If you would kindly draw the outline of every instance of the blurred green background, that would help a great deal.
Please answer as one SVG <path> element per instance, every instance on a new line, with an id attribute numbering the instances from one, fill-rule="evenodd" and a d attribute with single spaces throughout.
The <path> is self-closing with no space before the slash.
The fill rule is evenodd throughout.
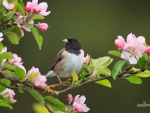
<path id="1" fill-rule="evenodd" d="M 90 54 L 92 58 L 96 58 L 109 55 L 106 53 L 110 50 L 118 49 L 114 46 L 114 41 L 119 34 L 125 38 L 131 32 L 137 36 L 141 35 L 146 37 L 147 44 L 150 44 L 150 1 L 148 0 L 96 0 L 39 0 L 39 2 L 48 2 L 48 10 L 52 11 L 50 15 L 46 17 L 42 22 L 47 22 L 49 25 L 49 29 L 44 32 L 40 32 L 44 39 L 42 50 L 39 50 L 34 38 L 31 33 L 25 33 L 25 37 L 23 37 L 18 46 L 13 45 L 9 43 L 9 41 L 5 39 L 4 44 L 8 47 L 8 51 L 16 53 L 23 58 L 24 65 L 27 70 L 34 66 L 39 68 L 42 74 L 46 73 L 50 64 L 53 60 L 56 54 L 60 49 L 64 47 L 62 39 L 69 37 L 74 37 L 78 39 L 81 43 L 86 54 Z M 142 79 L 143 83 L 140 85 L 136 85 L 132 84 L 125 80 L 121 79 L 117 79 L 117 81 L 111 80 L 112 85 L 112 89 L 93 83 L 91 83 L 77 89 L 72 90 L 61 95 L 57 97 L 67 104 L 67 94 L 70 93 L 74 95 L 74 96 L 78 94 L 87 96 L 86 104 L 91 109 L 89 113 L 150 113 L 150 107 L 140 108 L 137 107 L 137 104 L 142 104 L 144 100 L 148 104 L 150 104 L 150 79 L 148 78 L 146 79 Z M 26 93 L 20 95 L 18 92 L 14 98 L 17 99 L 17 103 L 13 105 L 14 109 L 12 111 L 5 108 L 0 108 L 0 113 L 34 113 L 32 106 L 32 104 L 36 102 L 30 95 L 27 91 Z M 58 83 L 57 78 L 50 78 L 48 81 L 49 84 Z M 114 61 L 110 68 L 112 69 L 113 64 L 118 60 L 114 57 Z"/>

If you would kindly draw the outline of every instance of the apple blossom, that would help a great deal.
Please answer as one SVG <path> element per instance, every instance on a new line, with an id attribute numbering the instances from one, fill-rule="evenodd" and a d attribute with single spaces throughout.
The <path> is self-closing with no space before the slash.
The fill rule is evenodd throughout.
<path id="1" fill-rule="evenodd" d="M 122 36 L 118 36 L 118 39 L 115 40 L 115 45 L 120 49 L 122 49 L 125 45 L 125 41 L 123 37 Z"/>
<path id="2" fill-rule="evenodd" d="M 3 0 L 2 5 L 3 3 L 3 5 L 6 9 L 11 10 L 14 8 L 14 2 L 8 2 L 7 0 Z"/>
<path id="3" fill-rule="evenodd" d="M 0 32 L 0 42 L 3 40 L 2 35 L 3 37 L 3 33 Z"/>
<path id="4" fill-rule="evenodd" d="M 36 73 L 38 73 L 38 76 L 35 78 L 30 81 L 36 86 L 38 86 L 45 87 L 46 85 L 46 80 L 47 82 L 46 76 L 41 75 L 41 73 L 40 73 L 38 68 L 32 67 L 28 72 L 26 76 L 27 79 L 30 75 L 31 77 L 31 74 Z"/>
<path id="5" fill-rule="evenodd" d="M 150 55 L 150 46 L 148 46 L 147 45 L 146 50 L 147 55 Z"/>
<path id="6" fill-rule="evenodd" d="M 10 63 L 15 65 L 18 66 L 18 67 L 23 69 L 26 74 L 26 70 L 25 67 L 21 64 L 23 64 L 22 60 L 23 59 L 16 54 L 13 54 L 14 58 L 15 59 L 9 59 L 9 61 Z"/>
<path id="7" fill-rule="evenodd" d="M 15 65 L 18 66 L 23 64 L 22 60 L 23 59 L 16 54 L 13 54 L 14 58 L 15 59 L 9 59 L 9 61 L 10 63 Z"/>
<path id="8" fill-rule="evenodd" d="M 71 101 L 72 103 L 73 97 L 71 94 L 68 94 L 67 97 L 70 103 Z"/>
<path id="9" fill-rule="evenodd" d="M 1 95 L 7 98 L 8 98 L 11 103 L 15 103 L 17 100 L 14 99 L 15 93 L 13 90 L 7 88 L 2 92 L 0 94 Z"/>
<path id="10" fill-rule="evenodd" d="M 125 43 L 124 40 L 121 36 L 119 37 L 118 37 L 117 41 L 115 41 L 116 46 L 121 49 L 122 49 L 121 59 L 122 58 L 126 60 L 129 61 L 130 64 L 137 64 L 138 59 L 141 57 L 142 57 L 142 55 L 146 49 L 145 45 L 144 47 L 145 39 L 143 36 L 140 36 L 136 38 L 136 36 L 134 34 L 130 33 L 127 37 L 127 39 Z"/>
<path id="11" fill-rule="evenodd" d="M 26 9 L 25 7 L 27 13 L 28 11 L 28 13 L 32 12 L 43 15 L 44 16 L 46 16 L 50 14 L 50 11 L 46 12 L 47 8 L 48 8 L 48 4 L 45 2 L 41 2 L 43 3 L 38 4 L 38 0 L 32 0 L 32 2 L 27 2 L 26 5 Z"/>
<path id="12" fill-rule="evenodd" d="M 89 57 L 88 53 L 85 58 L 84 56 L 84 51 L 82 49 L 80 50 L 83 57 L 83 63 L 87 63 L 85 62 L 87 61 Z"/>
<path id="13" fill-rule="evenodd" d="M 39 22 L 38 27 L 41 31 L 46 31 L 48 28 L 49 27 L 47 23 L 40 23 Z"/>
<path id="14" fill-rule="evenodd" d="M 15 22 L 19 28 L 23 28 L 21 29 L 22 31 L 21 32 L 22 34 L 20 35 L 24 36 L 24 33 L 22 29 L 27 30 L 25 31 L 31 32 L 30 28 L 26 27 L 23 23 L 25 21 L 26 21 L 27 16 L 22 16 L 21 13 L 17 13 L 17 17 L 18 16 Z M 34 25 L 34 21 L 32 20 L 30 20 L 26 23 L 32 26 Z"/>
<path id="15" fill-rule="evenodd" d="M 72 105 L 75 111 L 79 113 L 84 112 L 88 112 L 90 110 L 86 105 L 85 103 L 84 105 L 84 103 L 86 99 L 84 95 L 83 96 L 77 95 L 74 99 L 73 105 Z M 80 96 L 80 97 L 79 98 L 79 96 Z"/>

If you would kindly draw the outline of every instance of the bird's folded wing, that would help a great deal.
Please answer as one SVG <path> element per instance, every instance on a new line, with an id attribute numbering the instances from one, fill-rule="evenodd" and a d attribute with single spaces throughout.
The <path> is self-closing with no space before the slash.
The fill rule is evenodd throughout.
<path id="1" fill-rule="evenodd" d="M 59 51 L 56 57 L 52 63 L 51 64 L 49 68 L 49 71 L 54 69 L 55 65 L 62 60 L 63 57 L 62 54 L 65 49 L 63 47 L 63 49 Z"/>

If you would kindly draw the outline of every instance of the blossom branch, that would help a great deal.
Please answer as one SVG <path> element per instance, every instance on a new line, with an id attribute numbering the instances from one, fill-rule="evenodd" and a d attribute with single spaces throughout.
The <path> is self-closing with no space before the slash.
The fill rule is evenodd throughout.
<path id="1" fill-rule="evenodd" d="M 60 94 L 73 89 L 80 87 L 86 84 L 91 83 L 92 82 L 100 81 L 100 80 L 109 79 L 112 78 L 112 75 L 109 76 L 103 77 L 97 79 L 90 79 L 76 86 L 71 86 L 65 89 L 60 91 L 58 91 L 60 95 Z M 118 74 L 117 77 L 119 77 L 119 78 L 129 77 L 129 76 L 132 76 L 132 74 L 135 74 L 139 72 L 133 72 L 133 71 L 124 71 Z M 129 74 L 130 75 L 122 76 L 126 74 Z M 140 72 L 140 71 L 139 71 Z"/>
<path id="2" fill-rule="evenodd" d="M 0 81 L 0 85 L 4 86 L 5 88 L 14 89 L 18 89 L 18 87 L 16 86 L 8 86 Z"/>

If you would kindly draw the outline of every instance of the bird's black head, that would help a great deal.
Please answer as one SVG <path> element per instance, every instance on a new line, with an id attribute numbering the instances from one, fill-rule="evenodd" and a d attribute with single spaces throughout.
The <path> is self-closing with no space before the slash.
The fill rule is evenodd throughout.
<path id="1" fill-rule="evenodd" d="M 81 49 L 81 45 L 77 39 L 73 38 L 68 38 L 63 40 L 65 43 L 65 50 L 66 50 L 72 53 L 78 53 L 79 54 Z"/>

